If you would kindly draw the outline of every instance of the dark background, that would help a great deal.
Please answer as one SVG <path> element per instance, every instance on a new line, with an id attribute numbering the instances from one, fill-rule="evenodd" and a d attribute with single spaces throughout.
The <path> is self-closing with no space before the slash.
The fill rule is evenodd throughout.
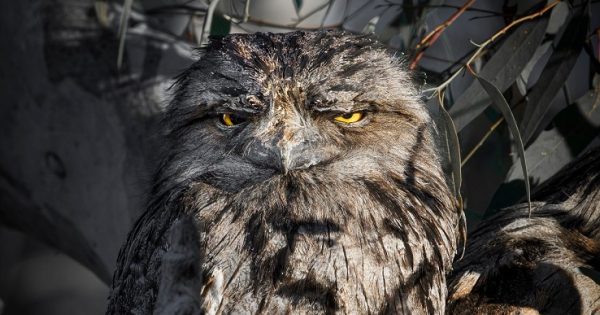
<path id="1" fill-rule="evenodd" d="M 231 32 L 286 31 L 297 29 L 342 28 L 354 32 L 373 33 L 409 64 L 418 54 L 417 43 L 470 1 L 416 0 L 251 0 L 245 17 L 245 0 L 221 0 L 212 15 L 207 0 L 150 0 L 120 1 L 66 0 L 0 1 L 0 261 L 0 314 L 102 314 L 118 250 L 133 222 L 141 213 L 150 176 L 156 162 L 155 149 L 160 144 L 157 129 L 160 114 L 168 102 L 171 79 L 199 56 L 195 48 L 205 42 L 208 35 L 223 35 Z M 529 180 L 534 189 L 571 160 L 599 144 L 600 110 L 599 47 L 600 1 L 563 1 L 543 16 L 517 26 L 495 40 L 471 66 L 503 93 L 523 132 Z M 525 198 L 524 180 L 512 134 L 489 98 L 469 73 L 462 72 L 445 92 L 445 102 L 458 130 L 463 166 L 462 193 L 470 229 L 498 209 Z M 477 0 L 440 35 L 416 63 L 415 81 L 425 89 L 435 88 L 460 68 L 477 47 L 511 22 L 536 12 L 555 1 L 509 1 Z M 436 97 L 427 100 L 442 135 L 447 133 Z M 203 26 L 209 14 L 213 18 L 209 27 Z M 539 39 L 534 39 L 534 30 L 539 29 Z"/>

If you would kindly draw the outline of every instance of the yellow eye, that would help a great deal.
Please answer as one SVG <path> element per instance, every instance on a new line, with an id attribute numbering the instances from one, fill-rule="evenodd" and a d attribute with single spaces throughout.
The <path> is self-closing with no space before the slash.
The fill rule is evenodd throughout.
<path id="1" fill-rule="evenodd" d="M 353 113 L 348 113 L 338 116 L 334 118 L 335 121 L 347 124 L 349 124 L 357 122 L 363 119 L 364 117 L 364 113 L 362 112 L 351 112 Z"/>
<path id="2" fill-rule="evenodd" d="M 223 114 L 221 118 L 223 124 L 227 126 L 233 126 L 234 124 L 233 120 L 232 119 L 230 114 Z"/>
<path id="3" fill-rule="evenodd" d="M 243 116 L 232 114 L 224 113 L 226 114 L 222 114 L 221 119 L 221 123 L 225 125 L 230 127 L 242 123 L 247 120 L 247 118 Z"/>

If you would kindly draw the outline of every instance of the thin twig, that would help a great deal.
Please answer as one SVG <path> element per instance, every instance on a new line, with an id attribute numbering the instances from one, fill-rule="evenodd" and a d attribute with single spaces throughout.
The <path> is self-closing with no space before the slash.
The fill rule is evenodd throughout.
<path id="1" fill-rule="evenodd" d="M 242 21 L 242 23 L 246 23 L 248 21 L 250 14 L 249 14 L 251 2 L 251 0 L 246 0 L 245 2 L 244 15 Z"/>
<path id="2" fill-rule="evenodd" d="M 252 24 L 256 26 L 264 26 L 276 28 L 287 29 L 293 28 L 297 30 L 315 31 L 321 29 L 320 25 L 316 27 L 293 27 L 289 25 L 285 25 L 273 23 L 266 21 L 249 17 L 247 22 Z M 227 15 L 223 15 L 223 18 L 235 24 L 243 29 L 248 32 L 252 32 L 251 30 L 245 29 L 241 26 L 241 18 Z M 342 27 L 342 23 L 337 24 L 329 25 L 326 27 L 322 27 L 325 29 L 334 29 Z"/>
<path id="3" fill-rule="evenodd" d="M 133 0 L 124 0 L 123 11 L 121 16 L 119 30 L 118 29 L 119 42 L 117 60 L 117 69 L 120 70 L 122 65 L 123 60 L 125 40 L 128 27 L 128 23 L 131 10 L 133 4 Z"/>
<path id="4" fill-rule="evenodd" d="M 504 120 L 503 116 L 496 121 L 486 133 L 480 140 L 469 152 L 462 161 L 461 163 L 461 167 L 463 167 L 478 150 L 483 144 L 491 135 Z"/>
<path id="5" fill-rule="evenodd" d="M 390 3 L 388 4 L 379 4 L 374 7 L 376 9 L 382 8 L 387 9 L 391 8 L 395 6 L 400 6 L 404 9 L 414 10 L 415 9 L 431 9 L 442 8 L 459 9 L 463 6 L 445 4 L 433 5 L 425 4 L 415 5 L 408 3 Z M 490 10 L 481 9 L 475 8 L 470 8 L 466 11 L 484 13 L 492 15 L 501 16 L 503 15 L 503 13 Z"/>
<path id="6" fill-rule="evenodd" d="M 520 18 L 514 21 L 507 25 L 497 32 L 490 38 L 481 44 L 480 44 L 478 48 L 462 67 L 457 70 L 453 75 L 436 88 L 426 90 L 423 92 L 433 92 L 432 96 L 438 94 L 450 84 L 462 71 L 479 57 L 480 57 L 485 48 L 490 44 L 506 33 L 508 31 L 514 27 L 526 21 L 531 20 L 543 15 L 558 4 L 562 0 L 557 0 L 553 2 L 553 3 L 534 13 Z"/>
<path id="7" fill-rule="evenodd" d="M 492 124 L 490 128 L 479 141 L 469 152 L 461 163 L 461 167 L 465 167 L 464 166 L 467 162 L 480 148 L 483 144 L 500 125 L 504 120 L 504 117 L 500 117 L 497 121 Z M 522 105 L 525 104 L 525 98 L 523 98 L 513 106 L 511 108 L 513 111 Z"/>
<path id="8" fill-rule="evenodd" d="M 425 46 L 428 46 L 437 39 L 444 30 L 448 27 L 473 4 L 476 0 L 467 0 L 467 2 L 457 11 L 450 16 L 445 22 L 438 26 L 421 40 L 419 44 L 417 44 L 417 49 L 421 48 Z"/>
<path id="9" fill-rule="evenodd" d="M 418 63 L 422 57 L 425 50 L 429 47 L 434 44 L 444 31 L 447 28 L 463 14 L 476 0 L 467 0 L 463 6 L 459 10 L 455 12 L 443 23 L 439 25 L 432 31 L 428 34 L 417 44 L 416 49 L 419 51 L 413 60 L 410 65 L 410 69 L 415 69 Z"/>

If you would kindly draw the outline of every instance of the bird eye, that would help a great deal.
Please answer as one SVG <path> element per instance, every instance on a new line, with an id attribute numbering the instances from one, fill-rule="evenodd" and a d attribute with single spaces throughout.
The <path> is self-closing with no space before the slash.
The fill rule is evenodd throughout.
<path id="1" fill-rule="evenodd" d="M 334 119 L 335 121 L 343 123 L 348 124 L 354 123 L 360 121 L 365 117 L 364 112 L 351 112 L 353 113 L 348 113 L 338 116 L 337 115 Z"/>
<path id="2" fill-rule="evenodd" d="M 237 125 L 247 120 L 243 117 L 238 115 L 225 113 L 224 115 L 223 113 L 220 119 L 221 123 L 225 125 L 226 126 L 232 126 Z"/>

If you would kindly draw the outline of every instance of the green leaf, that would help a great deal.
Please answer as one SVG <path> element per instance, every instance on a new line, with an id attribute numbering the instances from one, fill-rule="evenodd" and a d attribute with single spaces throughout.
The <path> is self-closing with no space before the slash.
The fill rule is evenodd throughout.
<path id="1" fill-rule="evenodd" d="M 462 180 L 461 160 L 460 151 L 460 146 L 455 126 L 449 114 L 440 102 L 440 110 L 442 119 L 445 126 L 446 142 L 448 155 L 449 155 L 452 168 L 452 176 L 453 188 L 455 196 L 460 199 L 460 191 Z"/>
<path id="2" fill-rule="evenodd" d="M 499 89 L 487 80 L 477 75 L 475 76 L 483 88 L 488 94 L 496 108 L 501 112 L 512 134 L 518 154 L 520 158 L 522 170 L 524 175 L 524 179 L 527 199 L 529 207 L 529 212 L 531 215 L 531 195 L 529 179 L 529 174 L 528 174 L 524 148 L 523 143 L 519 129 L 510 107 Z"/>
<path id="3" fill-rule="evenodd" d="M 581 152 L 598 134 L 600 126 L 600 109 L 598 105 L 600 98 L 598 92 L 590 91 L 575 103 L 561 111 L 553 120 L 555 127 L 542 133 L 532 144 L 526 151 L 526 156 L 530 165 L 530 176 L 542 183 L 563 166 L 567 164 Z"/>
<path id="4" fill-rule="evenodd" d="M 548 130 L 544 130 L 525 151 L 526 158 L 528 162 L 529 177 L 533 184 L 533 189 L 537 185 L 541 185 L 586 149 L 600 134 L 600 109 L 598 105 L 600 98 L 597 92 L 591 91 L 582 98 L 556 115 L 553 121 L 555 127 Z M 495 213 L 497 209 L 513 205 L 522 199 L 523 181 L 522 171 L 513 165 L 505 181 L 496 193 L 486 214 L 486 218 Z"/>
<path id="5" fill-rule="evenodd" d="M 524 137 L 523 141 L 528 144 L 536 132 L 541 127 L 545 127 L 540 125 L 554 98 L 561 89 L 572 70 L 578 57 L 582 50 L 585 42 L 590 17 L 589 16 L 587 6 L 583 6 L 571 14 L 570 21 L 565 25 L 565 29 L 556 48 L 550 57 L 548 62 L 541 74 L 539 80 L 528 95 L 529 100 L 527 104 L 521 125 Z"/>
<path id="6" fill-rule="evenodd" d="M 548 22 L 548 16 L 543 16 L 535 20 L 527 22 L 520 26 L 511 34 L 506 39 L 498 50 L 484 66 L 478 75 L 494 84 L 500 91 L 504 91 L 513 84 L 523 69 L 534 55 L 537 48 L 543 39 Z M 486 93 L 482 88 L 478 81 L 474 81 L 456 101 L 449 111 L 459 132 L 485 110 L 490 103 Z"/>
<path id="7" fill-rule="evenodd" d="M 458 202 L 461 215 L 460 233 L 461 233 L 463 247 L 466 243 L 466 236 L 467 238 L 466 229 L 466 214 L 463 208 L 463 200 L 461 195 L 462 173 L 460 149 L 460 145 L 454 122 L 445 108 L 443 102 L 443 94 L 439 98 L 439 106 L 442 118 L 445 126 L 446 142 L 447 150 L 452 168 L 452 183 L 454 194 Z M 460 258 L 464 254 L 464 246 Z"/>
<path id="8" fill-rule="evenodd" d="M 293 0 L 295 10 L 298 15 L 301 10 L 303 4 L 303 0 Z"/>
<path id="9" fill-rule="evenodd" d="M 213 36 L 224 36 L 229 34 L 231 29 L 231 22 L 223 17 L 223 16 L 219 14 L 215 14 L 211 24 L 210 31 L 210 35 Z"/>

